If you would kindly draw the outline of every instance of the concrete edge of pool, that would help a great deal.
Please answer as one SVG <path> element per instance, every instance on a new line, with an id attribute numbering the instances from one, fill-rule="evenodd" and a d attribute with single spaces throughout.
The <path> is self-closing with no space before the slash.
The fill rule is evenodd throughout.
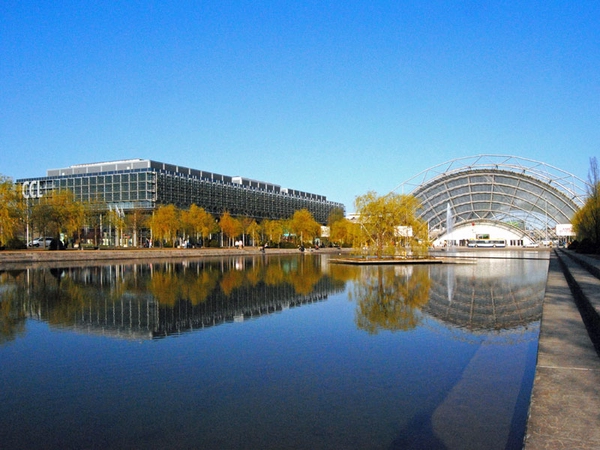
<path id="1" fill-rule="evenodd" d="M 600 280 L 576 262 L 574 257 L 600 269 L 600 260 L 561 250 L 551 254 L 540 332 L 537 361 L 524 445 L 525 450 L 564 448 L 591 449 L 600 448 L 600 358 L 593 341 L 600 332 L 598 311 L 600 311 Z"/>

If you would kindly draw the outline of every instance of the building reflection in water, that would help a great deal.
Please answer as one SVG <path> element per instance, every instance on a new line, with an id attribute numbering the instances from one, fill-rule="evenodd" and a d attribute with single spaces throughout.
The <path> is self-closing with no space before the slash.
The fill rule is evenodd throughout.
<path id="1" fill-rule="evenodd" d="M 12 339 L 23 331 L 25 318 L 41 319 L 54 326 L 110 336 L 138 339 L 158 338 L 231 322 L 242 321 L 305 304 L 325 300 L 329 295 L 346 290 L 346 282 L 352 282 L 347 294 L 356 304 L 356 326 L 374 335 L 382 330 L 395 331 L 410 330 L 422 323 L 425 316 L 433 317 L 448 326 L 476 333 L 518 329 L 540 319 L 546 280 L 546 270 L 538 270 L 539 264 L 547 265 L 547 261 L 522 259 L 480 260 L 474 265 L 457 265 L 347 266 L 339 264 L 326 264 L 327 260 L 317 257 L 239 257 L 231 258 L 65 268 L 40 268 L 0 273 L 0 342 Z"/>
<path id="2" fill-rule="evenodd" d="M 2 340 L 9 340 L 23 330 L 24 319 L 31 318 L 46 321 L 52 326 L 122 338 L 143 339 L 162 337 L 214 326 L 224 323 L 248 320 L 301 305 L 325 300 L 330 294 L 344 290 L 344 283 L 335 280 L 323 273 L 320 258 L 283 258 L 240 257 L 219 259 L 176 262 L 157 262 L 145 264 L 113 265 L 71 268 L 31 269 L 1 274 Z"/>
<path id="3" fill-rule="evenodd" d="M 504 259 L 479 259 L 476 264 L 426 265 L 389 265 L 357 267 L 350 276 L 351 269 L 346 269 L 347 279 L 353 281 L 353 287 L 349 292 L 349 297 L 357 303 L 356 322 L 358 327 L 373 334 L 381 330 L 395 331 L 412 329 L 421 324 L 425 316 L 438 320 L 448 327 L 459 329 L 475 335 L 489 333 L 518 330 L 540 320 L 546 283 L 548 259 L 537 259 L 508 258 Z"/>
<path id="4" fill-rule="evenodd" d="M 413 355 L 410 364 L 420 360 L 420 355 L 435 354 L 443 346 L 451 359 L 456 359 L 459 371 L 452 373 L 453 363 L 443 367 L 432 362 L 430 367 L 436 367 L 436 373 L 424 375 L 429 396 L 443 382 L 451 382 L 451 388 L 425 408 L 400 431 L 390 448 L 444 448 L 451 449 L 474 448 L 521 448 L 534 373 L 537 342 L 548 268 L 548 259 L 534 260 L 508 257 L 504 259 L 478 259 L 476 264 L 445 265 L 365 266 L 356 269 L 349 294 L 356 305 L 356 325 L 371 334 L 389 331 L 421 329 L 409 337 L 401 355 L 405 355 L 411 339 L 419 340 L 419 355 Z M 448 345 L 453 340 L 457 345 Z"/>
<path id="5" fill-rule="evenodd" d="M 4 429 L 14 430 L 14 440 L 34 436 L 35 429 L 50 430 L 57 441 L 81 444 L 81 429 L 97 444 L 96 435 L 132 447 L 132 434 L 143 448 L 186 439 L 181 446 L 192 447 L 202 441 L 211 448 L 225 436 L 232 436 L 237 445 L 249 436 L 276 449 L 302 442 L 305 448 L 347 448 L 360 441 L 365 448 L 376 439 L 380 448 L 521 448 L 534 370 L 537 335 L 549 261 L 517 259 L 480 260 L 474 265 L 354 266 L 328 263 L 327 257 L 300 255 L 282 257 L 252 257 L 54 269 L 40 268 L 0 273 L 0 345 L 24 333 L 26 319 L 42 320 L 54 328 L 137 340 L 158 338 L 259 317 L 297 306 L 335 298 L 296 316 L 301 334 L 287 320 L 265 320 L 237 335 L 237 327 L 221 327 L 222 337 L 234 332 L 224 353 L 222 343 L 201 331 L 182 345 L 200 345 L 208 351 L 176 352 L 166 339 L 143 350 L 104 339 L 101 353 L 78 351 L 81 339 L 63 339 L 55 333 L 30 333 L 31 342 L 52 341 L 74 352 L 46 359 L 26 340 L 3 347 L 15 368 L 6 391 L 18 393 L 6 400 Z M 278 331 L 288 338 L 255 346 L 239 340 L 240 336 L 271 336 Z M 39 411 L 44 418 L 30 427 L 27 420 Z M 128 350 L 128 358 L 112 358 L 112 351 Z M 149 360 L 159 362 L 151 373 L 145 373 Z M 98 393 L 86 396 L 91 385 L 98 386 Z M 122 428 L 115 425 L 116 417 L 124 417 Z M 121 401 L 123 385 L 130 401 Z M 155 404 L 161 404 L 161 415 L 155 414 Z M 161 429 L 161 433 L 147 433 L 148 428 Z M 18 367 L 28 367 L 26 378 Z M 15 348 L 30 348 L 21 355 Z M 97 361 L 95 355 L 109 355 Z"/>
<path id="6" fill-rule="evenodd" d="M 479 259 L 476 265 L 452 265 L 447 268 L 444 284 L 444 272 L 432 271 L 432 287 L 427 305 L 423 311 L 448 325 L 468 330 L 472 333 L 500 332 L 506 330 L 516 330 L 540 320 L 547 277 L 548 259 Z"/>

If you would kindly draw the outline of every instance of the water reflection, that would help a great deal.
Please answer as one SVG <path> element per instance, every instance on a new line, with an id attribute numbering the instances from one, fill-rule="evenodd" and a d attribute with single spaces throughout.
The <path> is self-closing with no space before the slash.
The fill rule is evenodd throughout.
<path id="1" fill-rule="evenodd" d="M 141 339 L 156 338 L 235 321 L 241 321 L 304 304 L 324 300 L 331 294 L 343 290 L 345 284 L 322 273 L 320 258 L 282 258 L 244 257 L 239 258 L 177 262 L 156 262 L 144 264 L 114 265 L 73 268 L 30 269 L 0 275 L 2 317 L 0 328 L 3 341 L 12 339 L 23 330 L 25 318 L 35 318 L 59 327 L 119 337 Z"/>
<path id="2" fill-rule="evenodd" d="M 406 266 L 391 266 L 363 267 L 360 271 L 360 277 L 354 284 L 354 288 L 349 295 L 357 302 L 356 323 L 358 328 L 374 334 L 381 330 L 397 331 L 401 330 L 406 331 L 414 328 L 419 324 L 421 316 L 420 311 L 428 302 L 431 285 L 431 277 L 427 266 Z"/>
<path id="3" fill-rule="evenodd" d="M 542 302 L 545 291 L 548 259 L 517 259 L 511 253 L 510 258 L 480 259 L 475 264 L 375 266 L 335 266 L 334 276 L 352 282 L 353 286 L 348 295 L 351 300 L 356 301 L 356 323 L 359 328 L 373 334 L 382 330 L 395 331 L 405 331 L 417 327 L 425 316 L 435 318 L 449 327 L 468 330 L 473 334 L 517 330 L 539 320 L 542 312 Z"/>
<path id="4" fill-rule="evenodd" d="M 467 329 L 474 333 L 518 329 L 540 319 L 542 310 L 542 302 L 545 291 L 548 259 L 510 259 L 479 259 L 476 265 L 453 265 L 441 270 L 433 268 L 430 272 L 432 280 L 429 301 L 423 311 L 449 325 Z"/>
<path id="5" fill-rule="evenodd" d="M 22 271 L 8 271 L 0 274 L 0 345 L 13 340 L 18 336 L 24 333 L 25 329 L 26 316 L 25 312 L 21 308 L 15 307 L 19 302 L 17 289 L 15 289 L 16 282 Z"/>
<path id="6" fill-rule="evenodd" d="M 6 448 L 263 448 L 445 448 L 521 448 L 535 361 L 536 342 L 548 261 L 518 260 L 479 260 L 477 265 L 360 267 L 329 263 L 327 257 L 297 255 L 286 257 L 255 257 L 82 267 L 40 268 L 0 273 L 0 359 L 4 365 L 0 375 L 0 433 Z M 154 339 L 184 333 L 183 339 Z M 100 336 L 127 338 L 135 341 L 111 339 Z M 215 326 L 243 321 L 243 325 Z"/>
<path id="7" fill-rule="evenodd" d="M 358 328 L 372 334 L 382 331 L 407 331 L 419 326 L 424 316 L 430 316 L 452 327 L 465 328 L 475 333 L 515 329 L 540 319 L 546 277 L 547 261 L 524 259 L 481 259 L 475 264 L 440 266 L 435 265 L 367 266 L 361 267 L 327 263 L 327 259 L 318 257 L 288 258 L 240 257 L 228 259 L 187 261 L 71 268 L 28 269 L 0 273 L 0 343 L 8 341 L 23 332 L 26 318 L 36 318 L 57 326 L 122 337 L 139 338 L 156 338 L 230 322 L 246 320 L 302 304 L 326 299 L 330 294 L 344 290 L 346 283 L 351 282 L 348 298 L 356 303 L 355 323 Z"/>

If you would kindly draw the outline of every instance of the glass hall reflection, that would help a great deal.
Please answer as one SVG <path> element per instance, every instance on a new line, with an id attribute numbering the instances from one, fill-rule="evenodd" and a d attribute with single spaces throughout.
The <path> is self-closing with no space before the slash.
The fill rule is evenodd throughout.
<path id="1" fill-rule="evenodd" d="M 359 328 L 373 334 L 383 330 L 394 331 L 407 331 L 420 325 L 425 315 L 438 320 L 447 326 L 479 334 L 517 330 L 541 319 L 542 305 L 545 289 L 548 263 L 548 259 L 525 259 L 512 257 L 505 259 L 479 259 L 476 264 L 420 265 L 396 265 L 349 267 L 339 269 L 347 281 L 352 280 L 353 285 L 348 294 L 350 299 L 356 302 L 356 323 Z"/>

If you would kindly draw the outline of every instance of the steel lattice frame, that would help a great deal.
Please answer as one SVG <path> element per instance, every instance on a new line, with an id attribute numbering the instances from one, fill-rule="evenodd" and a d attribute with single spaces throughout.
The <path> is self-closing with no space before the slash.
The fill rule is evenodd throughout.
<path id="1" fill-rule="evenodd" d="M 431 231 L 445 232 L 448 206 L 456 228 L 471 222 L 490 222 L 513 226 L 538 236 L 551 233 L 557 224 L 570 223 L 575 212 L 584 204 L 588 187 L 586 182 L 560 169 L 538 161 L 505 155 L 479 155 L 477 156 L 454 159 L 425 170 L 400 185 L 393 190 L 409 191 L 420 201 L 422 206 L 418 213 L 419 217 L 428 222 Z"/>

